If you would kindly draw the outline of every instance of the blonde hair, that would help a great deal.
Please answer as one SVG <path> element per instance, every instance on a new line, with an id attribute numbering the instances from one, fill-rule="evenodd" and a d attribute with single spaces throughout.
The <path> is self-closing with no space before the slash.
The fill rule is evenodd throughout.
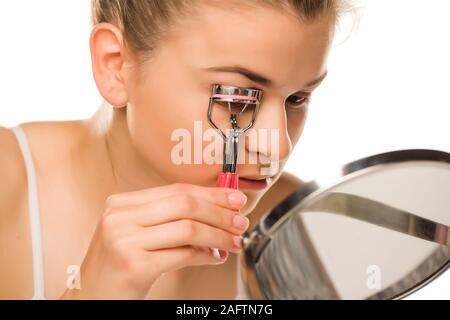
<path id="1" fill-rule="evenodd" d="M 195 6 L 200 0 L 91 0 L 91 16 L 93 25 L 105 22 L 113 24 L 123 32 L 125 41 L 125 46 L 142 62 L 148 59 L 159 42 L 169 30 L 170 26 L 179 19 L 193 12 Z M 240 0 L 233 3 L 243 5 L 260 5 L 265 4 L 277 8 L 284 9 L 294 14 L 302 20 L 308 22 L 313 21 L 324 15 L 331 14 L 338 20 L 339 16 L 350 8 L 349 2 L 345 0 Z M 211 5 L 223 3 L 230 4 L 232 0 L 207 0 L 207 4 Z"/>

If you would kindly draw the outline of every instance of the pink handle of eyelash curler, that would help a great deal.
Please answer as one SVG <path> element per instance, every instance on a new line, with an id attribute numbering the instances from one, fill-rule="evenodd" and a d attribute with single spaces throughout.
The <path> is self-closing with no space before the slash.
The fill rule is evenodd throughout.
<path id="1" fill-rule="evenodd" d="M 239 174 L 238 173 L 226 172 L 222 172 L 218 174 L 218 175 L 216 183 L 216 187 L 222 187 L 227 188 L 238 189 Z"/>
<path id="2" fill-rule="evenodd" d="M 218 174 L 218 175 L 216 183 L 216 187 L 221 187 L 234 189 L 238 189 L 239 174 L 238 173 L 226 172 L 222 172 Z M 220 254 L 217 248 L 212 248 L 213 255 L 217 258 L 220 259 Z M 239 212 L 240 214 L 240 210 L 236 210 Z"/>

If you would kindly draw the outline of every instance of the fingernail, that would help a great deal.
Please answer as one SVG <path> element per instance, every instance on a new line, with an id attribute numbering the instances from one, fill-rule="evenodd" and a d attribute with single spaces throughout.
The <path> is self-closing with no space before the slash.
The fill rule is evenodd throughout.
<path id="1" fill-rule="evenodd" d="M 217 260 L 221 260 L 220 254 L 220 250 L 216 249 L 210 248 L 212 254 Z"/>
<path id="2" fill-rule="evenodd" d="M 227 256 L 228 255 L 227 251 L 221 250 L 219 250 L 221 260 L 224 260 Z"/>
<path id="3" fill-rule="evenodd" d="M 242 242 L 241 237 L 237 236 L 234 236 L 233 239 L 234 246 L 238 249 L 241 249 L 242 247 Z"/>
<path id="4" fill-rule="evenodd" d="M 217 260 L 219 264 L 224 263 L 228 255 L 228 252 L 220 249 L 211 249 L 213 257 Z"/>
<path id="5" fill-rule="evenodd" d="M 244 205 L 246 201 L 246 197 L 242 193 L 238 193 L 236 192 L 228 195 L 228 200 L 231 205 Z"/>
<path id="6" fill-rule="evenodd" d="M 249 222 L 248 218 L 242 216 L 237 214 L 235 214 L 233 218 L 233 223 L 234 227 L 241 230 L 245 230 L 247 227 L 249 223 Z"/>

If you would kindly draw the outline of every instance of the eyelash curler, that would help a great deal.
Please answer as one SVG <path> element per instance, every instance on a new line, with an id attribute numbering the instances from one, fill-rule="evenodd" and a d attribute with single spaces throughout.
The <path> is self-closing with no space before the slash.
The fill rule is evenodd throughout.
<path id="1" fill-rule="evenodd" d="M 245 88 L 215 84 L 212 88 L 212 93 L 209 104 L 207 117 L 210 124 L 224 139 L 223 158 L 223 165 L 222 172 L 217 175 L 216 187 L 223 187 L 227 188 L 238 189 L 239 175 L 236 171 L 240 137 L 253 127 L 258 113 L 263 94 L 261 90 L 257 89 Z M 227 103 L 230 116 L 231 129 L 227 130 L 228 135 L 222 131 L 214 122 L 212 118 L 213 107 L 216 102 L 223 102 Z M 244 128 L 240 128 L 238 124 L 238 117 L 246 110 L 249 105 L 254 106 L 252 118 L 249 124 Z M 230 104 L 237 104 L 244 105 L 239 113 L 235 113 Z M 220 259 L 220 255 L 218 249 L 214 248 L 212 250 L 215 257 Z"/>

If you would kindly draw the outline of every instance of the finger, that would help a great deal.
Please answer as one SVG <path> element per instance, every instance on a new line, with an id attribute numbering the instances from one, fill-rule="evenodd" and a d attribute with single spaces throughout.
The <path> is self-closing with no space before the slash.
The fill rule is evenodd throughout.
<path id="1" fill-rule="evenodd" d="M 155 264 L 157 265 L 158 273 L 165 273 L 178 270 L 179 269 L 190 266 L 213 265 L 222 264 L 226 261 L 229 255 L 227 251 L 222 251 L 221 254 L 222 260 L 219 260 L 213 256 L 210 252 L 202 250 L 201 248 L 190 246 L 181 247 L 152 251 L 148 256 L 147 262 L 149 270 L 155 270 Z"/>
<path id="2" fill-rule="evenodd" d="M 190 219 L 218 228 L 222 229 L 235 234 L 241 234 L 246 231 L 250 223 L 248 218 L 240 215 L 237 211 L 215 205 L 201 198 L 194 198 L 186 195 L 182 197 L 173 196 L 159 199 L 151 203 L 148 203 L 133 207 L 129 209 L 125 209 L 130 218 L 134 220 L 140 227 L 148 227 L 183 219 Z"/>
<path id="3" fill-rule="evenodd" d="M 133 235 L 131 241 L 135 241 L 137 246 L 149 251 L 179 247 L 188 245 L 192 246 L 209 247 L 217 248 L 238 253 L 242 251 L 241 237 L 220 229 L 198 222 L 191 220 L 180 220 L 176 221 L 141 229 Z"/>
<path id="4" fill-rule="evenodd" d="M 218 188 L 206 187 L 190 184 L 174 184 L 131 192 L 123 193 L 109 196 L 105 203 L 109 207 L 135 205 L 147 203 L 154 201 L 158 199 L 170 196 L 187 194 L 194 197 L 203 198 L 208 201 L 224 207 L 239 209 L 245 205 L 247 198 L 245 194 L 238 190 L 227 188 Z"/>

